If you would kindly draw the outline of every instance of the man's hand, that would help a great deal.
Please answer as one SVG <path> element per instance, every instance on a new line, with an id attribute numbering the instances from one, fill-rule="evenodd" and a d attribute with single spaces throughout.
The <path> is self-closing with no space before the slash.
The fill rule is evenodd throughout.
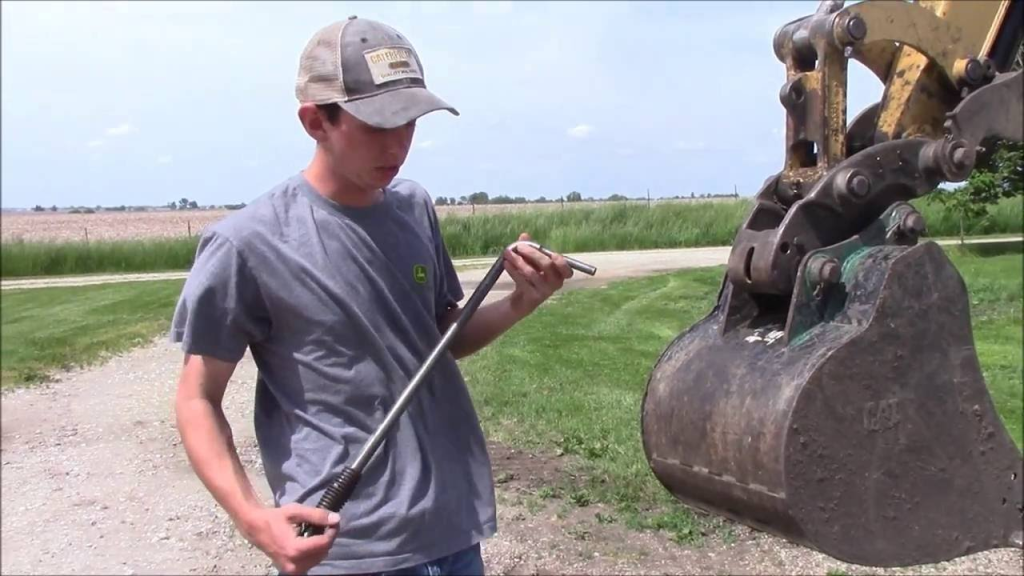
<path id="1" fill-rule="evenodd" d="M 512 250 L 506 250 L 503 255 L 504 268 L 514 280 L 515 288 L 512 294 L 500 300 L 480 306 L 451 344 L 450 351 L 456 359 L 464 358 L 485 347 L 515 324 L 530 314 L 556 291 L 562 288 L 565 280 L 573 276 L 573 270 L 562 255 L 554 254 L 550 257 L 530 246 L 521 245 Z M 455 307 L 444 314 L 439 325 L 440 331 L 444 333 L 463 311 Z M 519 237 L 519 241 L 531 241 L 530 236 L 523 232 Z"/>
<path id="2" fill-rule="evenodd" d="M 560 254 L 555 254 L 550 258 L 541 252 L 529 246 L 518 246 L 515 250 L 507 249 L 504 254 L 505 269 L 515 282 L 516 287 L 509 300 L 515 313 L 523 317 L 531 313 L 554 293 L 562 287 L 565 280 L 573 276 L 573 270 Z M 519 242 L 532 240 L 526 232 L 519 235 Z"/>
<path id="3" fill-rule="evenodd" d="M 265 508 L 252 515 L 243 525 L 243 533 L 246 538 L 265 553 L 284 574 L 305 574 L 308 570 L 321 562 L 326 556 L 338 532 L 339 514 L 322 509 L 296 504 L 290 504 L 277 508 Z M 302 537 L 297 534 L 297 527 L 305 522 L 326 527 L 323 534 L 309 537 Z"/>

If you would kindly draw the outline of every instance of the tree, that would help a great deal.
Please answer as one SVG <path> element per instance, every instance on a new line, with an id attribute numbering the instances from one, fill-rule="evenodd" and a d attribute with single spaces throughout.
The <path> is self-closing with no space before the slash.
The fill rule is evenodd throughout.
<path id="1" fill-rule="evenodd" d="M 186 198 L 182 198 L 178 201 L 179 209 L 185 210 L 188 206 L 189 200 Z"/>
<path id="2" fill-rule="evenodd" d="M 473 204 L 488 204 L 489 200 L 489 195 L 485 192 L 482 191 L 471 194 L 469 197 L 469 202 Z"/>
<path id="3" fill-rule="evenodd" d="M 46 210 L 40 205 L 37 205 L 32 208 L 32 211 L 37 212 L 41 212 Z"/>
<path id="4" fill-rule="evenodd" d="M 188 202 L 188 208 L 193 209 L 198 209 L 198 205 L 196 201 L 193 200 Z"/>
<path id="5" fill-rule="evenodd" d="M 56 205 L 52 205 L 50 209 L 51 212 L 57 212 L 58 209 Z"/>
<path id="6" fill-rule="evenodd" d="M 960 239 L 963 244 L 965 235 L 964 220 L 982 219 L 988 215 L 989 208 L 1003 199 L 1024 195 L 1024 143 L 1005 141 L 982 142 L 982 147 L 977 156 L 974 170 L 966 182 L 954 190 L 940 188 L 936 191 L 938 200 L 959 215 L 960 223 Z"/>
<path id="7" fill-rule="evenodd" d="M 566 196 L 566 201 L 571 202 L 577 202 L 582 201 L 582 196 L 578 191 L 573 191 Z"/>
<path id="8" fill-rule="evenodd" d="M 435 205 L 440 206 L 445 206 L 449 204 L 449 202 L 447 198 L 443 196 L 440 196 L 435 199 Z"/>

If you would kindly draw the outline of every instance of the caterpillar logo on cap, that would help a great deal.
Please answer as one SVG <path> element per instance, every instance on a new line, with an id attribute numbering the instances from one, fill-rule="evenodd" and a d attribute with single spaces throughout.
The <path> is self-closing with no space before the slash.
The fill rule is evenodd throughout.
<path id="1" fill-rule="evenodd" d="M 378 85 L 391 81 L 407 78 L 415 78 L 422 79 L 422 75 L 413 52 L 409 48 L 402 46 L 386 46 L 377 49 L 366 51 L 364 55 L 374 83 Z"/>
<path id="2" fill-rule="evenodd" d="M 413 277 L 415 281 L 419 284 L 425 284 L 427 281 L 427 269 L 425 265 L 420 264 L 416 264 L 413 268 Z"/>

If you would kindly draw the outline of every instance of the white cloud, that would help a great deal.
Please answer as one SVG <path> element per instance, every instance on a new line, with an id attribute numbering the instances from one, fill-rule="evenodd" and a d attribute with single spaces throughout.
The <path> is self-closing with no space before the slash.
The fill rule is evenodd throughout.
<path id="1" fill-rule="evenodd" d="M 125 135 L 133 133 L 138 132 L 137 128 L 131 124 L 125 123 L 118 126 L 106 129 L 106 134 L 109 136 L 118 136 Z"/>
<path id="2" fill-rule="evenodd" d="M 172 162 L 174 158 L 170 155 L 160 155 L 156 160 L 158 163 L 163 164 L 168 164 Z"/>
<path id="3" fill-rule="evenodd" d="M 104 143 L 102 139 L 94 139 L 96 140 L 89 141 L 87 145 L 91 148 L 95 148 L 100 146 Z"/>
<path id="4" fill-rule="evenodd" d="M 432 140 L 426 140 L 415 144 L 415 147 L 423 149 L 428 149 L 434 147 L 436 144 L 436 142 Z"/>
<path id="5" fill-rule="evenodd" d="M 592 133 L 594 129 L 592 126 L 585 124 L 580 124 L 568 130 L 567 133 L 570 136 L 576 138 L 586 138 Z"/>

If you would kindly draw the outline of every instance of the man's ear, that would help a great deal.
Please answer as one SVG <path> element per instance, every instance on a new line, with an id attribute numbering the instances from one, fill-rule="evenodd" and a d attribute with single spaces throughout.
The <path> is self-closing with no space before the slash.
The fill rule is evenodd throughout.
<path id="1" fill-rule="evenodd" d="M 326 126 L 326 120 L 317 108 L 315 104 L 309 103 L 303 103 L 298 110 L 297 115 L 305 130 L 312 138 L 318 142 L 326 141 L 327 137 Z"/>

